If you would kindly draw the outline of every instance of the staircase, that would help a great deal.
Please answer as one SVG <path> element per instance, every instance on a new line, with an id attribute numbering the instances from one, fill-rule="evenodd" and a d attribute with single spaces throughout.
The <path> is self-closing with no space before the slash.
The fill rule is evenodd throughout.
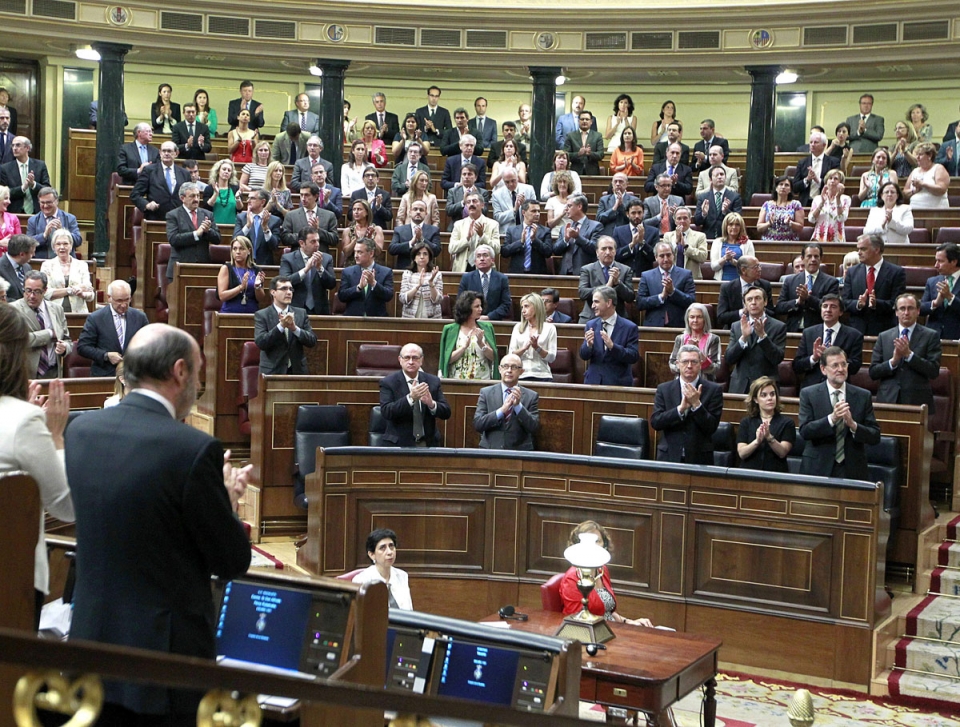
<path id="1" fill-rule="evenodd" d="M 902 592 L 894 601 L 894 615 L 878 629 L 875 644 L 875 662 L 877 674 L 871 683 L 871 694 L 894 696 L 932 708 L 938 703 L 949 705 L 956 710 L 960 704 L 960 541 L 960 521 L 960 514 L 942 513 L 938 521 L 920 536 L 922 562 L 918 564 L 916 595 Z"/>

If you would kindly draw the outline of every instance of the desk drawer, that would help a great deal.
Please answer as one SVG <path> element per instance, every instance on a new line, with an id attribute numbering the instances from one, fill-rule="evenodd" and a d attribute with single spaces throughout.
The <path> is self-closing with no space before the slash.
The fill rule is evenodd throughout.
<path id="1" fill-rule="evenodd" d="M 580 695 L 580 699 L 586 701 L 594 703 L 598 701 L 597 692 L 597 682 L 596 678 L 581 674 Z"/>
<path id="2" fill-rule="evenodd" d="M 652 712 L 658 711 L 663 708 L 662 690 L 656 685 L 645 687 L 609 681 L 599 680 L 596 686 L 596 702 L 609 705 L 620 706 Z"/>

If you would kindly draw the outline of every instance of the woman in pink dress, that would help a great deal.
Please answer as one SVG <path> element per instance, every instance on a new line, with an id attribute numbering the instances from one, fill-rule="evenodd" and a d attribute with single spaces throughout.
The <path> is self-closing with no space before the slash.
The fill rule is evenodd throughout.
<path id="1" fill-rule="evenodd" d="M 8 187 L 0 185 L 0 255 L 6 254 L 9 238 L 15 234 L 22 234 L 21 226 L 18 217 L 14 214 L 7 212 L 10 202 L 10 191 Z"/>

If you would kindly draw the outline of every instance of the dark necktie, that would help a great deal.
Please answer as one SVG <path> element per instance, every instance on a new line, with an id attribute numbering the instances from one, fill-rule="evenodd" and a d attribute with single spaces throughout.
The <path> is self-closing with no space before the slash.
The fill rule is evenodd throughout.
<path id="1" fill-rule="evenodd" d="M 188 137 L 193 137 L 194 135 L 194 126 L 195 125 L 191 124 L 188 127 Z"/>
<path id="2" fill-rule="evenodd" d="M 383 112 L 378 114 L 379 126 L 381 129 L 384 124 L 384 116 Z"/>
<path id="3" fill-rule="evenodd" d="M 531 235 L 532 231 L 530 226 L 527 226 L 525 230 L 524 257 L 524 267 L 525 271 L 530 271 L 532 264 L 532 242 Z"/>
<path id="4" fill-rule="evenodd" d="M 290 151 L 289 162 L 290 166 L 295 165 L 298 157 L 298 153 L 297 142 L 291 139 L 290 144 Z"/>
<path id="5" fill-rule="evenodd" d="M 508 409 L 504 415 L 504 423 L 508 422 L 512 419 L 513 412 L 512 408 Z M 510 395 L 513 389 L 509 387 L 504 390 L 504 400 L 506 400 Z"/>
<path id="6" fill-rule="evenodd" d="M 2 132 L 0 135 L 0 158 L 1 160 L 5 153 L 6 143 L 6 132 Z"/>
<path id="7" fill-rule="evenodd" d="M 46 374 L 50 367 L 47 346 L 40 348 L 40 354 L 37 375 L 42 377 Z M 41 331 L 46 328 L 40 309 L 36 309 L 36 315 Z"/>
<path id="8" fill-rule="evenodd" d="M 605 283 L 609 281 L 610 271 L 608 266 L 602 266 L 603 274 Z"/>
<path id="9" fill-rule="evenodd" d="M 832 343 L 833 331 L 831 328 L 827 328 L 825 332 L 824 345 L 825 347 L 829 347 Z"/>
<path id="10" fill-rule="evenodd" d="M 307 127 L 306 116 L 305 112 L 300 112 L 300 127 L 302 131 L 307 131 Z"/>
<path id="11" fill-rule="evenodd" d="M 481 277 L 481 282 L 483 294 L 485 302 L 488 295 L 489 283 L 489 277 L 488 273 L 483 273 Z"/>
<path id="12" fill-rule="evenodd" d="M 842 419 L 835 420 L 835 455 L 834 460 L 836 464 L 842 464 L 845 458 L 845 454 L 844 450 L 846 425 Z M 840 402 L 841 390 L 832 391 L 834 407 Z"/>
<path id="13" fill-rule="evenodd" d="M 21 289 L 23 288 L 25 281 L 25 274 L 24 266 L 18 265 L 16 269 L 16 272 Z"/>
<path id="14" fill-rule="evenodd" d="M 422 405 L 419 400 L 414 400 L 412 405 L 413 421 L 413 433 L 416 441 L 418 442 L 423 440 L 425 436 L 425 430 L 424 425 Z M 411 387 L 417 384 L 419 380 L 415 379 L 408 379 L 408 384 Z"/>

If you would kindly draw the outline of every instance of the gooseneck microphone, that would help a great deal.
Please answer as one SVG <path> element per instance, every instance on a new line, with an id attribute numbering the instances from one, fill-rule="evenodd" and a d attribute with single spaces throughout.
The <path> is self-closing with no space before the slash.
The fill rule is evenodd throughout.
<path id="1" fill-rule="evenodd" d="M 500 618 L 506 620 L 527 621 L 529 617 L 525 614 L 519 612 L 511 605 L 507 605 L 500 608 L 498 612 Z"/>

